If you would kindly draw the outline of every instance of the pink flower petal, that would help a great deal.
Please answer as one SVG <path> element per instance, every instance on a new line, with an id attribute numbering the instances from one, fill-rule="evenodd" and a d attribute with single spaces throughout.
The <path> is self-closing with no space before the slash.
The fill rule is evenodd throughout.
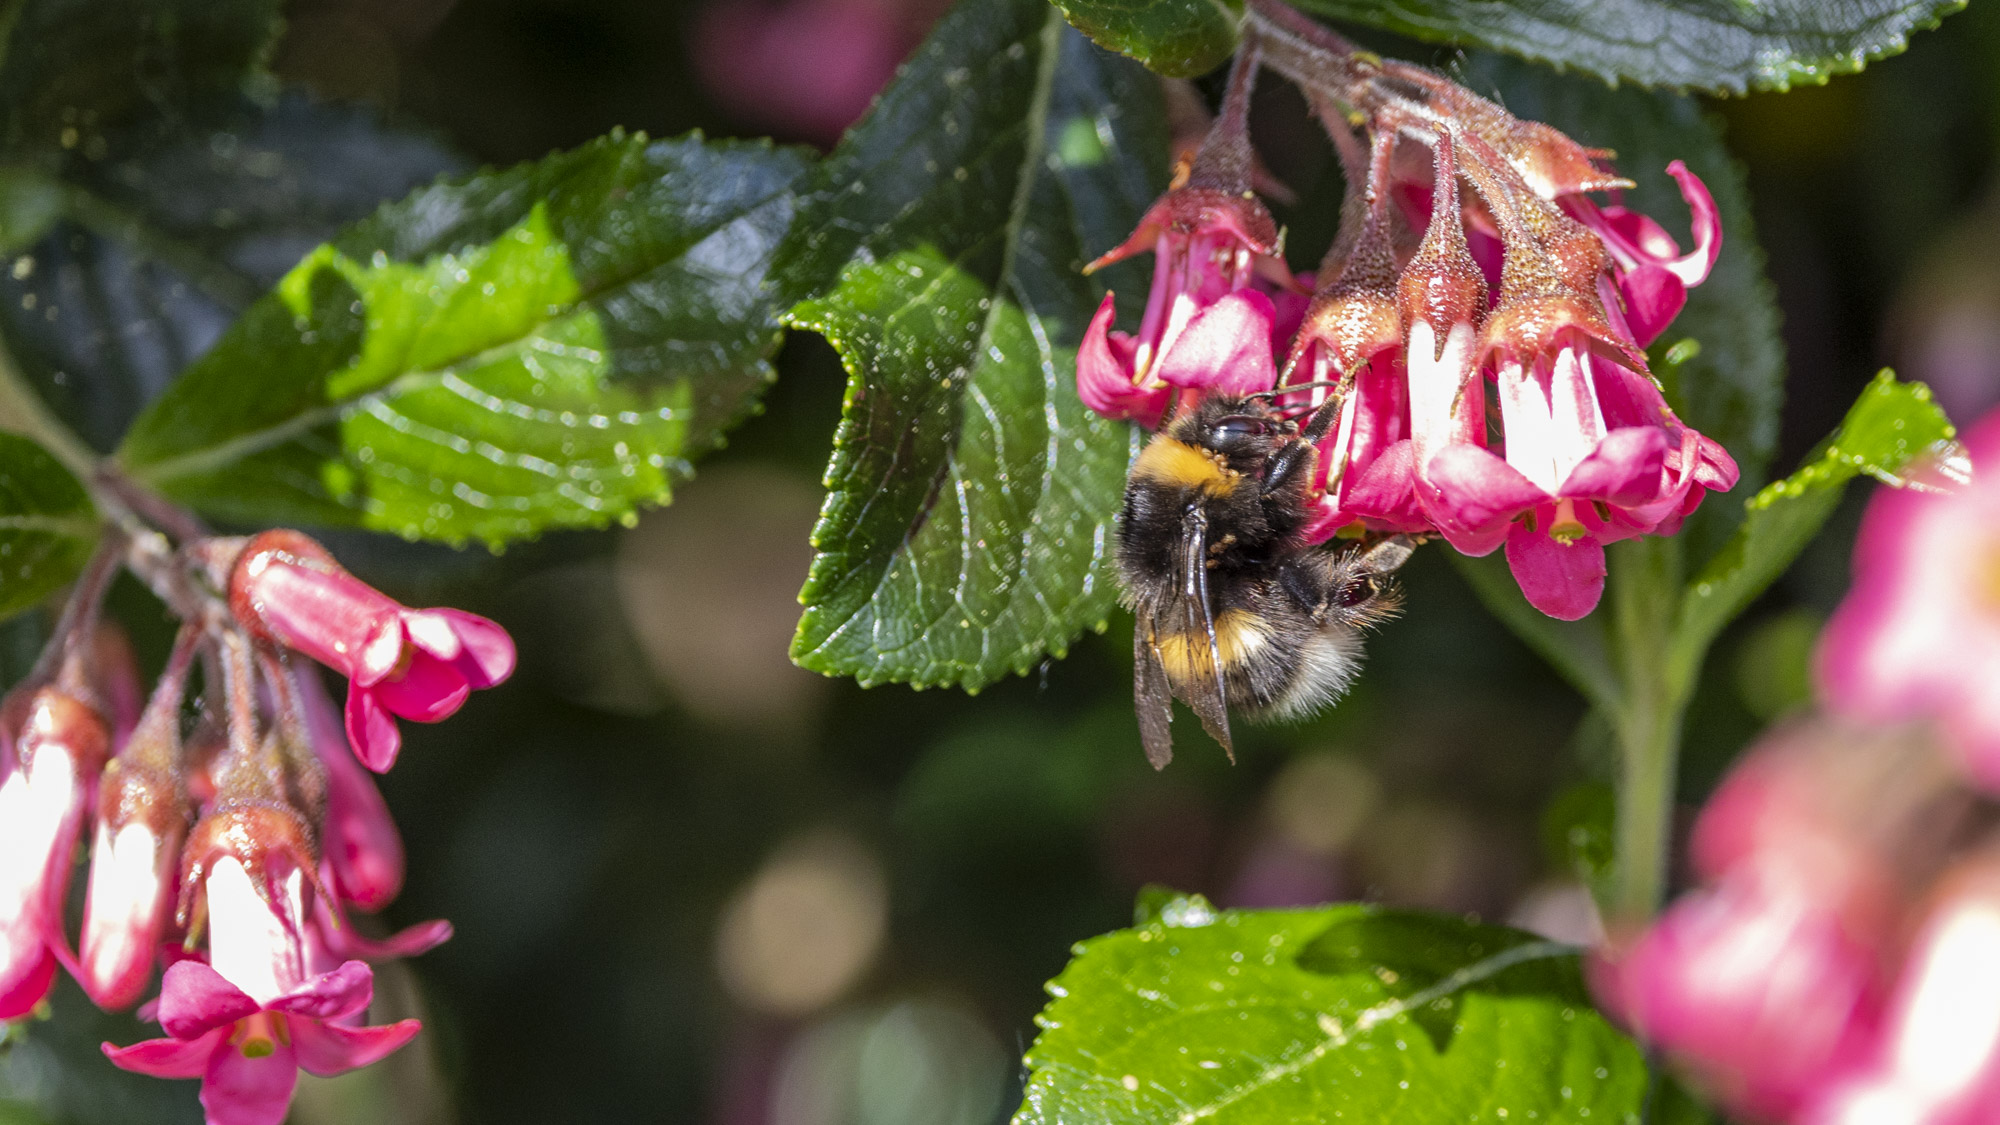
<path id="1" fill-rule="evenodd" d="M 298 1064 L 292 1044 L 270 1039 L 271 1053 L 257 1057 L 246 1056 L 238 1045 L 226 1044 L 213 1052 L 201 1088 L 201 1102 L 206 1112 L 208 1125 L 283 1125 L 297 1082 Z"/>
<path id="2" fill-rule="evenodd" d="M 1703 282 L 1718 260 L 1721 246 L 1722 229 L 1719 211 L 1705 185 L 1682 161 L 1676 160 L 1666 170 L 1676 181 L 1691 212 L 1691 224 L 1695 247 L 1689 253 L 1666 264 L 1686 286 L 1692 287 Z"/>
<path id="3" fill-rule="evenodd" d="M 458 609 L 441 608 L 424 611 L 428 615 L 443 619 L 456 635 L 461 649 L 453 665 L 473 689 L 484 689 L 500 684 L 510 677 L 516 666 L 517 655 L 514 643 L 504 628 L 490 619 Z"/>
<path id="4" fill-rule="evenodd" d="M 345 715 L 345 729 L 355 756 L 367 768 L 377 773 L 384 773 L 392 767 L 400 747 L 400 732 L 393 718 L 375 697 L 374 690 L 350 682 Z"/>
<path id="5" fill-rule="evenodd" d="M 1420 474 L 1419 496 L 1441 532 L 1459 552 L 1476 557 L 1491 553 L 1507 538 L 1510 522 L 1518 515 L 1551 498 L 1501 458 L 1478 446 L 1453 442 L 1436 451 Z"/>
<path id="6" fill-rule="evenodd" d="M 1349 487 L 1343 486 L 1342 506 L 1344 510 L 1364 519 L 1377 530 L 1416 532 L 1429 529 L 1429 521 L 1415 499 L 1415 444 L 1410 439 L 1391 444 L 1366 465 Z"/>
<path id="7" fill-rule="evenodd" d="M 419 923 L 379 940 L 367 938 L 348 926 L 328 938 L 328 946 L 342 955 L 372 961 L 382 961 L 419 956 L 453 937 L 453 928 L 450 922 L 439 919 Z"/>
<path id="8" fill-rule="evenodd" d="M 1107 418 L 1135 420 L 1149 428 L 1156 428 L 1171 396 L 1170 388 L 1141 388 L 1134 385 L 1133 341 L 1121 333 L 1111 333 L 1110 328 L 1115 316 L 1114 295 L 1107 292 L 1088 328 L 1078 353 L 1078 395 L 1089 409 Z"/>
<path id="9" fill-rule="evenodd" d="M 309 670 L 298 677 L 300 705 L 315 754 L 324 765 L 327 779 L 326 813 L 322 831 L 322 852 L 331 872 L 331 886 L 341 899 L 366 911 L 378 910 L 397 897 L 405 874 L 405 857 L 400 835 L 378 789 L 352 753 L 344 731 L 317 673 Z"/>
<path id="10" fill-rule="evenodd" d="M 184 959 L 168 967 L 163 976 L 159 1012 L 160 1022 L 168 1033 L 178 1039 L 193 1039 L 212 1029 L 232 1024 L 259 1011 L 258 1003 L 204 962 Z"/>
<path id="11" fill-rule="evenodd" d="M 216 1028 L 197 1037 L 185 1040 L 168 1037 L 147 1040 L 122 1048 L 108 1042 L 101 1044 L 102 1051 L 113 1064 L 125 1070 L 157 1078 L 180 1079 L 201 1077 L 206 1071 L 212 1054 L 218 1049 L 228 1049 L 225 1044 L 230 1032 L 228 1028 Z"/>
<path id="12" fill-rule="evenodd" d="M 1619 277 L 1618 288 L 1626 323 L 1637 344 L 1642 347 L 1650 345 L 1662 334 L 1685 306 L 1688 288 L 1673 271 L 1663 266 L 1647 263 Z"/>
<path id="13" fill-rule="evenodd" d="M 1610 431 L 1591 453 L 1578 463 L 1563 483 L 1558 494 L 1563 497 L 1598 500 L 1620 507 L 1634 507 L 1658 499 L 1664 486 L 1663 471 L 1669 445 L 1666 430 L 1656 426 L 1620 428 Z"/>
<path id="14" fill-rule="evenodd" d="M 52 987 L 57 967 L 56 959 L 45 943 L 37 941 L 35 945 L 20 952 L 9 966 L 11 970 L 4 981 L 0 981 L 0 1021 L 18 1019 L 30 1013 L 47 995 Z"/>
<path id="15" fill-rule="evenodd" d="M 1705 436 L 1697 435 L 1698 459 L 1693 479 L 1695 486 L 1711 491 L 1724 492 L 1733 488 L 1740 478 L 1739 468 L 1733 458 L 1719 442 Z"/>
<path id="16" fill-rule="evenodd" d="M 378 704 L 396 716 L 422 722 L 437 722 L 455 713 L 469 696 L 470 686 L 454 666 L 420 651 L 412 657 L 402 676 L 381 680 L 371 689 Z"/>
<path id="17" fill-rule="evenodd" d="M 384 1026 L 351 1028 L 340 1025 L 300 1020 L 292 1024 L 299 1066 L 318 1076 L 327 1077 L 372 1064 L 403 1046 L 421 1030 L 421 1022 L 415 1019 L 406 1019 Z"/>
<path id="18" fill-rule="evenodd" d="M 1271 327 L 1275 314 L 1270 299 L 1253 290 L 1244 290 L 1223 296 L 1191 319 L 1187 327 L 1157 362 L 1153 377 L 1172 386 L 1204 389 L 1220 394 L 1245 395 L 1274 388 L 1278 379 L 1271 346 Z"/>
<path id="19" fill-rule="evenodd" d="M 1531 606 L 1556 619 L 1574 621 L 1588 615 L 1600 601 L 1607 574 L 1603 545 L 1585 537 L 1562 544 L 1541 530 L 1529 530 L 1525 524 L 1516 524 L 1506 539 L 1506 557 L 1514 578 Z"/>
<path id="20" fill-rule="evenodd" d="M 276 998 L 268 1005 L 268 1009 L 313 1019 L 338 1019 L 364 1010 L 372 999 L 372 970 L 362 961 L 351 960 L 328 972 L 323 973 L 283 996 Z"/>

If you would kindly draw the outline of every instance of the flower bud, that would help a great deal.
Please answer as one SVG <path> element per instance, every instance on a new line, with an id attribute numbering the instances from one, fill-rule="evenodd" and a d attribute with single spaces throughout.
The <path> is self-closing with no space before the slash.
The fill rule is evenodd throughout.
<path id="1" fill-rule="evenodd" d="M 1938 722 L 1964 770 L 1989 793 L 2000 793 L 2000 695 L 1994 687 L 2000 671 L 2000 538 L 2000 475 L 1988 467 L 2000 465 L 2000 411 L 1967 429 L 1964 449 L 1983 471 L 1966 486 L 1956 486 L 1940 470 L 1950 466 L 1942 461 L 1927 472 L 1930 487 L 1879 490 L 1865 514 L 1854 554 L 1855 584 L 1828 624 L 1816 655 L 1819 694 L 1834 711 L 1865 722 L 1890 723 L 1930 720 Z"/>
<path id="2" fill-rule="evenodd" d="M 0 709 L 25 711 L 15 742 L 16 767 L 0 783 L 0 1020 L 18 1018 L 34 1008 L 47 993 L 55 971 L 55 948 L 63 942 L 62 913 L 74 852 L 88 812 L 94 786 L 109 750 L 110 731 L 101 714 L 61 687 L 47 686 L 33 690 L 24 707 Z"/>
<path id="3" fill-rule="evenodd" d="M 355 754 L 370 768 L 380 773 L 391 767 L 401 742 L 394 716 L 432 723 L 455 713 L 472 689 L 494 686 L 509 677 L 515 665 L 515 646 L 502 627 L 483 617 L 453 609 L 414 610 L 403 606 L 347 573 L 318 543 L 295 531 L 275 530 L 251 538 L 230 573 L 230 604 L 237 617 L 260 636 L 303 653 L 342 673 L 350 680 L 344 725 Z"/>
<path id="4" fill-rule="evenodd" d="M 231 983 L 261 1003 L 296 988 L 310 977 L 306 945 L 306 925 L 317 881 L 309 834 L 295 812 L 270 804 L 242 804 L 206 815 L 191 834 L 184 858 L 180 912 L 184 924 L 200 910 L 205 919 L 210 965 Z"/>
<path id="5" fill-rule="evenodd" d="M 79 952 L 80 981 L 94 1002 L 105 1010 L 119 1010 L 136 1003 L 148 985 L 169 912 L 189 807 L 179 781 L 143 758 L 122 758 L 108 766 L 100 787 L 98 815 Z"/>
<path id="6" fill-rule="evenodd" d="M 321 832 L 323 855 L 330 874 L 330 887 L 342 901 L 370 913 L 383 908 L 399 894 L 405 873 L 404 849 L 397 828 L 377 787 L 352 754 L 338 716 L 316 673 L 308 669 L 297 677 L 299 705 L 313 751 L 326 768 L 326 810 Z"/>

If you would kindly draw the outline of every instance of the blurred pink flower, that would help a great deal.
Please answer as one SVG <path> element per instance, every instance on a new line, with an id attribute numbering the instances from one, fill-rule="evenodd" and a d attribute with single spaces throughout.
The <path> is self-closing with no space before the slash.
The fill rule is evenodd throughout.
<path id="1" fill-rule="evenodd" d="M 1809 1125 L 1989 1125 L 2000 1111 L 2000 958 L 2000 863 L 1990 854 L 1973 858 L 1948 883 L 1905 958 L 1870 1064 L 1850 1081 L 1838 1084 L 1802 1119 Z"/>
<path id="2" fill-rule="evenodd" d="M 891 0 L 721 0 L 705 9 L 692 31 L 692 51 L 697 70 L 710 92 L 729 110 L 762 127 L 827 146 L 860 117 L 918 39 L 934 5 L 907 5 Z"/>
<path id="3" fill-rule="evenodd" d="M 1953 749 L 1973 775 L 1990 791 L 2000 791 L 2000 629 L 2000 480 L 1989 472 L 2000 459 L 2000 413 L 1989 414 L 1965 434 L 1965 449 L 1982 472 L 1966 487 L 1953 487 L 1962 470 L 1949 451 L 1933 465 L 1926 488 L 1882 489 L 1866 512 L 1854 556 L 1855 584 L 1826 627 L 1817 655 L 1817 676 L 1822 698 L 1831 710 L 1868 722 L 1891 723 L 1930 718 L 1941 722 Z"/>
<path id="4" fill-rule="evenodd" d="M 1604 1008 L 1646 1040 L 1669 1051 L 1695 1071 L 1734 1112 L 1762 1119 L 1786 1120 L 1816 1092 L 1861 1063 L 1880 1008 L 1874 934 L 1859 934 L 1808 885 L 1781 871 L 1734 872 L 1716 884 L 1681 898 L 1632 945 L 1593 962 L 1592 983 Z"/>
<path id="5" fill-rule="evenodd" d="M 239 620 L 266 637 L 339 671 L 350 680 L 344 725 L 354 753 L 368 768 L 381 773 L 392 767 L 401 742 L 395 716 L 423 722 L 438 722 L 457 711 L 472 689 L 494 686 L 512 674 L 517 654 L 505 629 L 485 618 L 455 609 L 413 610 L 403 606 L 350 575 L 317 542 L 293 530 L 262 532 L 247 543 L 230 576 L 230 603 Z"/>

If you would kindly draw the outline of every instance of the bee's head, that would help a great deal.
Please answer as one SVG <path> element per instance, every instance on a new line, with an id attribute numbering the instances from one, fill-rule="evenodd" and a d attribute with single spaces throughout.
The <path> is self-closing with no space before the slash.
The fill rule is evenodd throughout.
<path id="1" fill-rule="evenodd" d="M 1214 396 L 1206 399 L 1194 410 L 1182 416 L 1171 425 L 1169 432 L 1175 439 L 1224 455 L 1235 467 L 1247 469 L 1260 464 L 1297 435 L 1298 430 L 1295 424 L 1273 412 L 1269 399 L 1265 397 Z"/>

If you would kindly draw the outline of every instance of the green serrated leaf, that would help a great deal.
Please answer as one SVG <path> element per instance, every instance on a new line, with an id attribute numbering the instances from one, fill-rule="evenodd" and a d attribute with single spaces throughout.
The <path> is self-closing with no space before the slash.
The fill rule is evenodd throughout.
<path id="1" fill-rule="evenodd" d="M 1241 17 L 1240 5 L 1223 0 L 1051 0 L 1069 22 L 1101 46 L 1139 60 L 1155 72 L 1170 77 L 1194 77 L 1205 73 L 1224 62 L 1235 49 Z"/>
<path id="2" fill-rule="evenodd" d="M 200 96 L 235 89 L 261 60 L 280 29 L 281 0 L 16 0 L 0 8 L 0 146 L 17 153 L 34 149 L 89 151 L 99 130 L 137 113 L 170 113 Z"/>
<path id="3" fill-rule="evenodd" d="M 1795 84 L 1821 84 L 1833 76 L 1861 70 L 1869 61 L 1904 50 L 1910 33 L 1935 26 L 1943 17 L 1964 7 L 1966 0 L 1852 0 L 1834 5 L 1820 0 L 1297 0 L 1296 6 L 1316 14 L 1443 43 L 1488 47 L 1591 74 L 1614 84 L 1626 79 L 1644 85 L 1739 94 L 1751 89 L 1784 90 Z"/>
<path id="4" fill-rule="evenodd" d="M 771 375 L 768 359 L 778 340 L 775 303 L 763 285 L 766 266 L 793 213 L 792 185 L 807 166 L 802 154 L 765 145 L 704 141 L 699 135 L 659 142 L 616 134 L 538 162 L 437 184 L 382 209 L 303 260 L 133 424 L 118 457 L 138 479 L 223 520 L 354 525 L 429 540 L 500 544 L 558 527 L 600 526 L 667 499 L 670 483 L 749 411 Z"/>
<path id="5" fill-rule="evenodd" d="M 1184 1125 L 1349 1120 L 1405 1123 L 1637 1122 L 1648 1078 L 1640 1051 L 1592 1008 L 1571 949 L 1516 931 L 1446 917 L 1349 905 L 1309 910 L 1196 912 L 1185 926 L 1155 922 L 1087 941 L 1049 989 L 1054 998 L 1038 1020 L 1043 1029 L 1028 1054 L 1029 1081 L 1016 1125 Z"/>
<path id="6" fill-rule="evenodd" d="M 1164 182 L 1167 142 L 1155 80 L 1140 67 L 1094 48 L 1039 0 L 966 0 L 944 20 L 872 111 L 816 173 L 816 192 L 773 267 L 799 302 L 789 322 L 826 334 L 851 377 L 832 459 L 793 658 L 808 669 L 862 679 L 977 688 L 1065 649 L 1082 628 L 1102 625 L 1116 595 L 1108 565 L 1113 519 L 1137 431 L 1086 411 L 1075 393 L 1075 348 L 1102 291 L 1079 267 L 1127 235 Z M 1114 274 L 1129 297 L 1144 298 L 1143 273 Z"/>
<path id="7" fill-rule="evenodd" d="M 32 439 L 0 432 L 0 619 L 32 607 L 76 576 L 87 561 L 100 533 L 94 506 L 81 482 Z"/>
<path id="8" fill-rule="evenodd" d="M 1847 483 L 1863 473 L 1894 484 L 1911 461 L 1953 439 L 1955 430 L 1924 384 L 1898 382 L 1891 371 L 1883 370 L 1862 394 L 1839 427 L 1792 475 L 1767 487 L 1745 503 L 1745 519 L 1733 537 L 1688 583 L 1673 634 L 1672 659 L 1689 676 L 1719 632 L 1791 564 L 1836 507 Z"/>

